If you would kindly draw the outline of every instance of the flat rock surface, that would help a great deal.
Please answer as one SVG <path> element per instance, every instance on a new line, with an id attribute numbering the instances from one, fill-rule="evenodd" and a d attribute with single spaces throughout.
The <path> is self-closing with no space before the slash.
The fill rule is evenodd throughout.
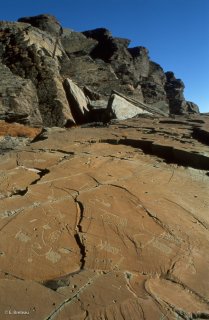
<path id="1" fill-rule="evenodd" d="M 209 223 L 209 144 L 208 138 L 209 116 L 195 116 L 188 117 L 162 118 L 142 117 L 113 123 L 107 127 L 74 127 L 70 129 L 61 129 L 53 128 L 38 135 L 33 141 L 16 149 L 1 153 L 0 164 L 0 319 L 20 319 L 93 320 L 106 319 L 110 320 L 169 319 L 209 319 L 209 237 L 208 233 Z"/>

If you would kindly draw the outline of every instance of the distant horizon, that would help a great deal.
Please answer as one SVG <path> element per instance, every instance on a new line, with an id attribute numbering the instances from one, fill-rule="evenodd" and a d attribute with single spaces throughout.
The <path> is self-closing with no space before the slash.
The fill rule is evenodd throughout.
<path id="1" fill-rule="evenodd" d="M 185 90 L 184 92 L 186 100 L 196 103 L 200 108 L 200 112 L 205 113 L 209 112 L 209 90 L 208 86 L 209 82 L 209 21 L 209 1 L 205 0 L 131 0 L 127 1 L 111 0 L 102 1 L 98 4 L 97 0 L 89 0 L 87 4 L 80 0 L 75 1 L 67 0 L 60 0 L 59 4 L 56 0 L 46 0 L 40 3 L 31 3 L 27 0 L 19 0 L 17 6 L 17 0 L 7 0 L 2 3 L 0 15 L 0 20 L 17 21 L 20 17 L 29 16 L 34 16 L 40 14 L 50 14 L 55 16 L 64 28 L 69 28 L 79 32 L 100 27 L 104 27 L 110 30 L 115 37 L 127 38 L 131 40 L 130 47 L 139 46 L 143 46 L 147 48 L 149 52 L 150 59 L 160 65 L 165 72 L 170 71 L 174 72 L 175 76 L 183 81 L 185 85 Z"/>

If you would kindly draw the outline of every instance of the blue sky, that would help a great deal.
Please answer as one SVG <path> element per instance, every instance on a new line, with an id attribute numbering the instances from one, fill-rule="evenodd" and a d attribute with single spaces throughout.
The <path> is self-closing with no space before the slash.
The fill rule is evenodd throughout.
<path id="1" fill-rule="evenodd" d="M 202 112 L 209 112 L 209 0 L 96 0 L 1 0 L 0 20 L 8 20 L 15 21 L 20 17 L 48 13 L 55 15 L 64 27 L 68 27 L 78 31 L 82 31 L 98 27 L 105 27 L 111 30 L 114 36 L 124 37 L 132 40 L 131 46 L 141 45 L 149 49 L 151 59 L 161 65 L 165 71 L 174 71 L 177 78 L 181 78 L 186 85 L 185 98 L 198 104 Z"/>

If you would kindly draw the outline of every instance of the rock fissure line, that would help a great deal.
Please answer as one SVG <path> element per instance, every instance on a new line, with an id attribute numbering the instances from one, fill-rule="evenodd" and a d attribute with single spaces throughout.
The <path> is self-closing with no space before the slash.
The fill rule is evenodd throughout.
<path id="1" fill-rule="evenodd" d="M 173 305 L 172 304 L 167 302 L 168 301 L 163 300 L 165 304 L 167 304 L 172 311 L 178 315 L 178 317 L 180 317 L 185 320 L 204 319 L 209 319 L 209 313 L 201 312 L 202 311 L 197 312 L 193 312 L 189 314 L 183 310 L 177 308 Z"/>
<path id="2" fill-rule="evenodd" d="M 78 246 L 80 249 L 81 258 L 80 260 L 81 264 L 80 269 L 81 271 L 84 267 L 85 263 L 86 251 L 85 247 L 81 238 L 82 231 L 81 222 L 83 218 L 84 212 L 84 207 L 81 201 L 78 200 L 79 192 L 78 194 L 74 199 L 75 202 L 77 206 L 78 217 L 75 229 L 75 232 L 74 237 Z"/>
<path id="3" fill-rule="evenodd" d="M 205 298 L 194 290 L 188 286 L 172 274 L 168 274 L 166 278 L 165 276 L 165 280 L 169 281 L 180 286 L 184 290 L 185 290 L 191 294 L 197 297 L 199 301 L 200 301 L 207 304 L 209 307 L 209 300 Z"/>
<path id="4" fill-rule="evenodd" d="M 11 223 L 23 210 L 24 212 L 24 208 L 22 208 L 20 209 L 15 211 L 15 213 L 14 213 L 9 221 L 7 221 L 7 223 L 1 227 L 3 228 L 0 229 L 0 233 L 5 227 L 7 227 L 9 223 Z"/>
<path id="5" fill-rule="evenodd" d="M 205 222 L 202 221 L 197 217 L 190 211 L 183 207 L 183 206 L 172 200 L 167 198 L 163 198 L 166 200 L 171 203 L 175 204 L 176 205 L 182 209 L 195 219 L 198 223 L 199 224 L 205 229 L 207 230 L 209 229 Z"/>
<path id="6" fill-rule="evenodd" d="M 46 175 L 50 173 L 50 170 L 48 169 L 37 169 L 39 172 L 36 173 L 39 175 L 39 178 L 35 180 L 31 183 L 31 185 L 35 185 L 36 184 L 40 181 L 41 181 L 42 178 Z M 35 167 L 34 169 L 36 169 Z"/>
<path id="7" fill-rule="evenodd" d="M 13 193 L 9 195 L 9 198 L 17 196 L 19 196 L 23 197 L 28 191 L 28 187 L 24 188 L 26 189 L 18 189 L 13 192 L 11 192 Z M 5 198 L 7 198 L 6 196 Z M 33 182 L 32 183 L 33 185 Z"/>
<path id="8" fill-rule="evenodd" d="M 77 298 L 78 298 L 79 294 L 83 292 L 85 289 L 91 285 L 92 285 L 94 278 L 95 280 L 98 276 L 99 278 L 99 274 L 96 274 L 95 276 L 89 279 L 88 279 L 87 283 L 82 286 L 72 297 L 66 299 L 44 320 L 50 320 L 54 319 L 54 318 L 57 314 L 59 312 L 64 308 L 66 304 L 70 304 L 72 302 Z"/>
<path id="9" fill-rule="evenodd" d="M 176 238 L 174 234 L 169 230 L 168 226 L 167 226 L 155 215 L 149 210 L 147 209 L 143 203 L 137 196 L 132 193 L 126 188 L 125 187 L 113 184 L 107 184 L 109 185 L 120 188 L 126 191 L 127 192 L 137 200 L 150 218 L 151 218 L 162 228 L 167 232 L 173 237 Z"/>
<path id="10" fill-rule="evenodd" d="M 159 299 L 151 292 L 150 291 L 147 287 L 146 281 L 144 285 L 144 288 L 146 292 L 152 299 L 158 308 L 159 308 L 163 315 L 163 318 L 161 319 L 165 319 L 167 318 L 168 320 L 170 319 L 166 316 L 168 315 L 164 313 L 163 310 L 163 306 Z"/>
<path id="11" fill-rule="evenodd" d="M 184 320 L 193 320 L 193 317 L 190 317 L 187 313 L 182 310 L 177 309 L 176 307 L 164 300 L 162 300 L 169 308 L 171 310 L 175 313 L 173 314 L 176 314 L 178 318 L 176 319 L 179 319 L 179 317 Z"/>

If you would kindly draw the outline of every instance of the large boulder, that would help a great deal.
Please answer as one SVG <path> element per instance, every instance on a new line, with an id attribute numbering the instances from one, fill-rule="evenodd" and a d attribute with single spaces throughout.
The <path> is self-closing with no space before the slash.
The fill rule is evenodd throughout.
<path id="1" fill-rule="evenodd" d="M 76 122 L 76 123 L 80 124 L 86 121 L 87 114 L 89 110 L 88 109 L 88 101 L 82 90 L 70 79 L 65 79 L 64 84 L 64 86 L 69 105 L 71 109 L 74 118 Z"/>
<path id="2" fill-rule="evenodd" d="M 128 101 L 122 97 L 116 94 L 112 94 L 109 100 L 107 110 L 110 118 L 114 119 L 121 120 L 132 118 L 140 114 L 150 114 L 149 112 L 141 108 L 136 106 Z"/>

